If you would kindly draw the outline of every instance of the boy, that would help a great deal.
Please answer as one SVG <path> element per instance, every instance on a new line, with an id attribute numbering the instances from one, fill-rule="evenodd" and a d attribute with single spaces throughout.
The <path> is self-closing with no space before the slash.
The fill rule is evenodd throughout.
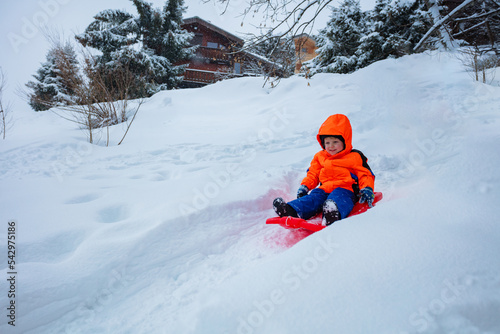
<path id="1" fill-rule="evenodd" d="M 287 216 L 299 217 L 304 219 L 308 219 L 323 211 L 323 217 L 322 224 L 326 226 L 349 215 L 359 197 L 359 203 L 366 203 L 372 208 L 374 197 L 374 176 L 367 163 L 367 158 L 359 151 L 352 149 L 352 129 L 348 118 L 344 115 L 337 114 L 329 117 L 321 126 L 317 135 L 317 139 L 323 149 L 315 155 L 307 172 L 307 176 L 303 179 L 297 193 L 298 198 L 287 203 L 281 198 L 276 198 L 273 202 L 273 208 L 280 217 Z"/>

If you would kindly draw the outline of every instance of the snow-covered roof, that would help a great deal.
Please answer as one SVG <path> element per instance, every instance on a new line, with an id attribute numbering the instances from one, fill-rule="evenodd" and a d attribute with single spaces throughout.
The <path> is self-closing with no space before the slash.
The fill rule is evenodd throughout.
<path id="1" fill-rule="evenodd" d="M 224 30 L 205 20 L 204 20 L 197 16 L 192 17 L 184 19 L 183 21 L 183 25 L 191 24 L 193 23 L 197 23 L 202 25 L 222 35 L 230 40 L 242 45 L 245 41 L 239 37 L 235 36 L 235 35 Z"/>

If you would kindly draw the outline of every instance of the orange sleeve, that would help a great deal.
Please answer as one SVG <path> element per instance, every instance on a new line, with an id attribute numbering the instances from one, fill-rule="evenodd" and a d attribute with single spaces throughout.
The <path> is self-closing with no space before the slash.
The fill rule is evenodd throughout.
<path id="1" fill-rule="evenodd" d="M 302 180 L 301 185 L 305 185 L 309 190 L 311 190 L 317 187 L 319 183 L 319 175 L 322 168 L 322 166 L 318 158 L 318 152 L 314 157 L 307 172 L 307 173 L 306 177 Z"/>
<path id="2" fill-rule="evenodd" d="M 358 175 L 359 189 L 362 189 L 366 187 L 371 187 L 374 191 L 374 182 L 375 178 L 368 170 L 368 173 L 359 173 L 362 175 Z"/>
<path id="3" fill-rule="evenodd" d="M 374 185 L 375 177 L 371 171 L 363 165 L 363 161 L 358 155 L 359 159 L 359 163 L 356 164 L 355 168 L 353 168 L 353 172 L 358 178 L 359 189 L 362 189 L 366 187 L 371 187 L 374 191 Z"/>

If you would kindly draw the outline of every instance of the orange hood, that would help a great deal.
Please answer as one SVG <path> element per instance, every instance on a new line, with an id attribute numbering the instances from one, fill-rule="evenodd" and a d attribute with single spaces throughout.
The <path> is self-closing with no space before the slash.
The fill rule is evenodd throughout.
<path id="1" fill-rule="evenodd" d="M 324 135 L 337 136 L 342 136 L 345 142 L 345 149 L 337 154 L 343 155 L 350 152 L 352 149 L 352 128 L 349 119 L 344 115 L 340 114 L 336 114 L 328 117 L 326 121 L 322 124 L 318 132 L 317 139 L 320 145 L 324 149 L 321 141 L 320 136 Z"/>

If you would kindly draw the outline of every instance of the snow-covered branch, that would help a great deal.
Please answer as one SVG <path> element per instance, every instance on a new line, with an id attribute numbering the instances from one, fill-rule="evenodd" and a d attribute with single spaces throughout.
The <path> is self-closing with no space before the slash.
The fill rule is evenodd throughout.
<path id="1" fill-rule="evenodd" d="M 441 27 L 455 16 L 457 15 L 467 7 L 474 3 L 477 0 L 466 0 L 458 6 L 448 14 L 442 18 L 437 21 L 427 32 L 417 44 L 414 48 L 414 52 L 418 52 L 425 42 L 435 31 Z"/>

